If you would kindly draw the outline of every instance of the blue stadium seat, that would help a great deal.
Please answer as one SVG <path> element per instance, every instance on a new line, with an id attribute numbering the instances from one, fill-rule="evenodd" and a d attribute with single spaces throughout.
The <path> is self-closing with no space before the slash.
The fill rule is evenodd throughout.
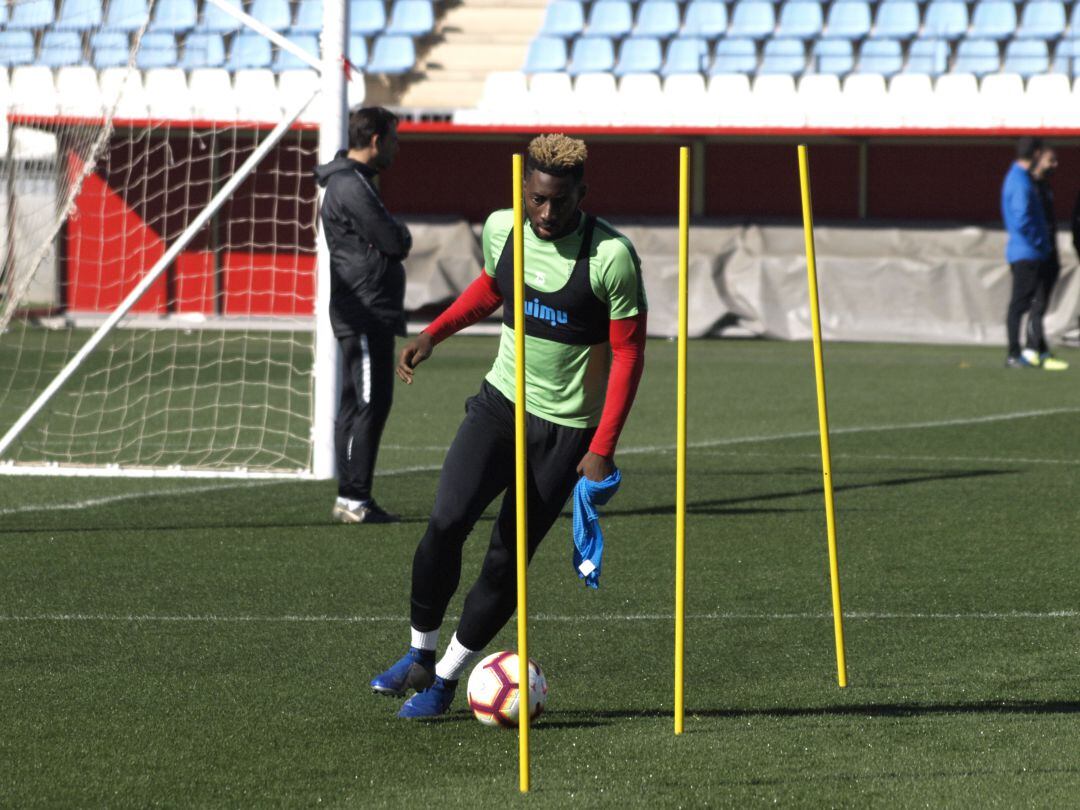
<path id="1" fill-rule="evenodd" d="M 1069 19 L 1070 38 L 1074 39 L 1080 39 L 1080 2 L 1074 4 Z"/>
<path id="2" fill-rule="evenodd" d="M 787 0 L 781 8 L 775 36 L 782 38 L 793 38 L 803 40 L 814 38 L 820 35 L 824 21 L 824 17 L 821 6 L 816 0 Z"/>
<path id="3" fill-rule="evenodd" d="M 178 56 L 175 36 L 171 33 L 147 31 L 141 38 L 139 49 L 136 55 L 136 66 L 141 70 L 171 67 L 175 67 L 178 62 Z"/>
<path id="4" fill-rule="evenodd" d="M 772 3 L 767 0 L 737 0 L 732 12 L 732 18 L 728 36 L 741 38 L 762 39 L 772 35 L 775 28 L 775 16 Z"/>
<path id="5" fill-rule="evenodd" d="M 309 64 L 287 50 L 278 49 L 275 55 L 272 67 L 275 72 L 290 70 L 311 69 Z M 286 37 L 289 41 L 317 58 L 320 56 L 318 36 L 312 34 L 303 34 L 291 33 Z"/>
<path id="6" fill-rule="evenodd" d="M 635 36 L 648 36 L 666 39 L 672 37 L 679 31 L 681 24 L 679 6 L 674 0 L 642 0 L 638 10 L 635 27 L 632 32 Z"/>
<path id="7" fill-rule="evenodd" d="M 710 68 L 710 75 L 734 73 L 748 74 L 756 70 L 758 63 L 757 48 L 753 39 L 745 38 L 728 37 L 719 41 L 715 46 L 713 63 Z"/>
<path id="8" fill-rule="evenodd" d="M 434 30 L 435 18 L 431 0 L 395 0 L 392 7 L 390 21 L 386 29 L 385 34 L 419 37 L 429 34 Z"/>
<path id="9" fill-rule="evenodd" d="M 127 33 L 118 31 L 100 30 L 92 34 L 90 44 L 92 57 L 91 62 L 94 67 L 100 70 L 112 67 L 124 67 L 128 65 L 130 56 L 130 45 Z"/>
<path id="10" fill-rule="evenodd" d="M 1006 47 L 1002 70 L 1006 73 L 1015 73 L 1026 79 L 1032 76 L 1049 72 L 1050 67 L 1049 50 L 1046 42 L 1042 40 L 1026 40 L 1016 39 L 1009 42 Z"/>
<path id="11" fill-rule="evenodd" d="M 777 74 L 800 75 L 806 70 L 806 54 L 804 42 L 797 39 L 772 39 L 767 41 L 764 46 L 762 61 L 758 69 L 758 74 Z"/>
<path id="12" fill-rule="evenodd" d="M 707 39 L 714 39 L 724 34 L 727 29 L 728 23 L 727 7 L 724 3 L 713 0 L 691 0 L 685 10 L 683 26 L 681 35 L 685 37 L 701 37 Z"/>
<path id="13" fill-rule="evenodd" d="M 607 37 L 592 36 L 578 38 L 573 44 L 567 71 L 572 77 L 586 73 L 611 72 L 615 65 L 615 53 L 612 40 Z"/>
<path id="14" fill-rule="evenodd" d="M 368 66 L 368 71 L 374 73 L 397 75 L 406 74 L 412 71 L 416 61 L 415 43 L 412 37 L 385 34 L 377 37 L 374 43 L 370 60 Z"/>
<path id="15" fill-rule="evenodd" d="M 615 76 L 621 76 L 632 73 L 642 73 L 659 72 L 663 63 L 661 41 L 655 37 L 644 37 L 634 36 L 624 40 L 619 49 L 619 56 L 614 68 Z"/>
<path id="16" fill-rule="evenodd" d="M 825 30 L 826 36 L 832 39 L 857 40 L 865 37 L 869 34 L 871 27 L 871 13 L 869 3 L 864 0 L 837 0 L 830 7 Z"/>
<path id="17" fill-rule="evenodd" d="M 666 77 L 671 75 L 692 73 L 704 73 L 708 64 L 709 50 L 707 41 L 703 38 L 697 37 L 680 37 L 674 39 L 669 43 L 665 59 L 661 69 L 662 76 Z"/>
<path id="18" fill-rule="evenodd" d="M 44 33 L 37 63 L 50 68 L 57 68 L 82 64 L 84 60 L 82 38 L 79 32 L 50 30 Z"/>
<path id="19" fill-rule="evenodd" d="M 177 33 L 181 33 L 191 30 L 197 23 L 197 12 L 195 0 L 156 0 L 150 30 Z"/>
<path id="20" fill-rule="evenodd" d="M 909 45 L 908 56 L 904 71 L 908 73 L 918 73 L 936 76 L 947 72 L 950 49 L 948 43 L 942 39 L 931 38 L 927 39 L 916 39 Z"/>
<path id="21" fill-rule="evenodd" d="M 1080 77 L 1080 39 L 1061 39 L 1055 51 L 1053 66 L 1053 72 L 1062 74 L 1075 78 Z"/>
<path id="22" fill-rule="evenodd" d="M 387 23 L 385 9 L 382 0 L 351 0 L 349 15 L 351 33 L 372 36 L 383 32 Z"/>
<path id="23" fill-rule="evenodd" d="M 54 6 L 52 0 L 22 0 L 13 4 L 6 26 L 7 30 L 34 30 L 43 29 L 54 22 Z"/>
<path id="24" fill-rule="evenodd" d="M 1064 4 L 1058 0 L 1032 0 L 1024 5 L 1019 27 L 1015 33 L 1018 38 L 1028 39 L 1051 40 L 1056 39 L 1064 33 L 1066 25 L 1066 16 Z"/>
<path id="25" fill-rule="evenodd" d="M 269 28 L 277 32 L 283 32 L 291 26 L 291 12 L 288 0 L 254 0 L 249 11 L 250 15 Z"/>
<path id="26" fill-rule="evenodd" d="M 56 22 L 52 25 L 55 31 L 83 31 L 99 27 L 102 21 L 102 3 L 98 0 L 62 0 Z"/>
<path id="27" fill-rule="evenodd" d="M 35 61 L 35 51 L 33 34 L 28 30 L 0 30 L 0 66 L 7 67 L 22 65 L 32 65 Z"/>
<path id="28" fill-rule="evenodd" d="M 1000 51 L 997 41 L 982 39 L 965 39 L 959 43 L 953 66 L 953 72 L 962 73 L 969 73 L 978 77 L 999 71 L 1001 64 Z"/>
<path id="29" fill-rule="evenodd" d="M 224 66 L 226 57 L 223 37 L 219 34 L 210 32 L 196 31 L 185 36 L 183 53 L 178 66 L 183 69 L 189 71 L 201 68 L 218 68 Z"/>
<path id="30" fill-rule="evenodd" d="M 534 39 L 529 46 L 523 71 L 527 73 L 553 72 L 564 71 L 567 60 L 567 50 L 565 41 L 561 38 L 540 36 Z"/>
<path id="31" fill-rule="evenodd" d="M 901 44 L 898 40 L 890 39 L 869 39 L 864 41 L 860 49 L 856 72 L 878 74 L 888 78 L 902 70 L 904 60 Z"/>
<path id="32" fill-rule="evenodd" d="M 296 9 L 296 15 L 290 31 L 295 34 L 319 34 L 323 27 L 323 0 L 301 0 Z"/>
<path id="33" fill-rule="evenodd" d="M 905 40 L 915 37 L 918 33 L 920 25 L 920 15 L 918 3 L 914 0 L 886 0 L 878 6 L 873 33 L 876 38 L 891 38 Z"/>
<path id="34" fill-rule="evenodd" d="M 546 9 L 543 23 L 539 33 L 544 36 L 567 37 L 573 37 L 582 32 L 585 26 L 585 18 L 582 3 L 578 0 L 553 0 Z"/>
<path id="35" fill-rule="evenodd" d="M 238 33 L 233 39 L 226 67 L 230 71 L 257 69 L 267 69 L 271 67 L 273 55 L 272 48 L 270 41 L 261 35 L 253 31 L 244 30 Z"/>
<path id="36" fill-rule="evenodd" d="M 148 15 L 148 9 L 146 0 L 109 0 L 107 9 L 104 19 L 104 28 L 113 31 L 133 32 L 142 27 Z"/>
<path id="37" fill-rule="evenodd" d="M 1015 6 L 1011 0 L 981 0 L 974 8 L 971 20 L 971 26 L 968 35 L 974 39 L 986 39 L 1001 40 L 1011 37 L 1016 31 L 1018 24 Z"/>
<path id="38" fill-rule="evenodd" d="M 196 31 L 223 34 L 236 32 L 243 24 L 222 10 L 212 3 L 204 2 L 202 16 L 196 27 Z M 241 10 L 241 0 L 227 0 L 229 5 Z"/>
<path id="39" fill-rule="evenodd" d="M 922 34 L 924 38 L 938 38 L 951 41 L 958 39 L 965 34 L 968 28 L 968 16 L 966 4 L 961 0 L 931 0 L 925 11 L 924 22 Z"/>
<path id="40" fill-rule="evenodd" d="M 366 38 L 359 34 L 350 34 L 348 42 L 348 59 L 356 68 L 363 69 L 369 60 L 369 53 Z"/>
<path id="41" fill-rule="evenodd" d="M 854 68 L 854 55 L 852 43 L 848 40 L 842 39 L 820 39 L 813 44 L 811 58 L 811 63 L 815 72 L 822 74 L 828 74 L 842 76 L 852 72 Z"/>
<path id="42" fill-rule="evenodd" d="M 598 0 L 593 5 L 589 15 L 586 33 L 591 36 L 604 36 L 620 38 L 628 34 L 632 28 L 632 8 L 630 3 L 625 0 Z"/>

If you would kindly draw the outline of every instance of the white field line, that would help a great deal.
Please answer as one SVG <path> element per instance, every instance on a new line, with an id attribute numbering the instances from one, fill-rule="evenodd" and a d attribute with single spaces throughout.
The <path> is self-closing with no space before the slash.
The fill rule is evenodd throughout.
<path id="1" fill-rule="evenodd" d="M 232 624 L 259 623 L 357 624 L 406 623 L 408 618 L 401 616 L 379 615 L 366 616 L 302 615 L 261 616 L 247 615 L 191 614 L 187 615 L 43 613 L 26 615 L 0 614 L 0 623 L 63 622 L 136 622 Z M 946 621 L 966 620 L 977 621 L 1068 619 L 1080 618 L 1080 610 L 1055 610 L 1042 612 L 1024 611 L 960 613 L 912 612 L 844 612 L 844 618 L 852 620 L 877 621 L 917 620 Z M 766 613 L 708 612 L 687 615 L 687 620 L 696 621 L 827 621 L 833 617 L 828 613 Z M 530 617 L 530 621 L 563 623 L 584 622 L 661 622 L 674 621 L 674 614 L 667 613 L 563 615 L 539 613 Z M 446 616 L 447 621 L 456 621 L 458 617 Z"/>
<path id="2" fill-rule="evenodd" d="M 1055 459 L 1005 456 L 947 456 L 925 455 L 869 454 L 833 453 L 831 458 L 853 461 L 870 461 L 875 460 L 898 461 L 925 461 L 967 463 L 972 462 L 984 463 L 1068 465 L 1080 465 L 1080 459 Z M 796 458 L 819 459 L 820 453 L 807 453 L 795 454 L 775 452 L 769 453 L 713 450 L 707 451 L 703 455 L 720 456 L 776 458 Z"/>

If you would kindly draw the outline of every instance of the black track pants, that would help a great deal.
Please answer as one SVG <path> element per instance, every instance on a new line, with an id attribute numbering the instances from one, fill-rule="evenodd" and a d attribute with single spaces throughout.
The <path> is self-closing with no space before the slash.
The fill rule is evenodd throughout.
<path id="1" fill-rule="evenodd" d="M 467 595 L 457 634 L 460 642 L 469 649 L 482 650 L 508 621 L 516 609 L 516 501 L 514 489 L 514 405 L 485 380 L 479 393 L 467 401 L 465 418 L 446 456 L 428 528 L 415 553 L 412 573 L 411 622 L 418 630 L 429 631 L 441 626 L 449 600 L 459 584 L 463 543 L 486 507 L 500 494 L 504 494 L 480 575 Z M 564 427 L 530 415 L 527 419 L 527 480 L 528 548 L 530 559 L 566 503 L 577 481 L 576 467 L 588 449 L 594 430 Z"/>
<path id="2" fill-rule="evenodd" d="M 354 336 L 338 338 L 342 354 L 341 391 L 335 429 L 335 446 L 338 470 L 339 496 L 356 500 L 365 500 L 371 497 L 374 470 L 382 433 L 392 405 L 395 361 L 394 353 L 395 335 L 388 331 L 374 331 Z"/>
<path id="3" fill-rule="evenodd" d="M 1024 260 L 1011 263 L 1010 268 L 1012 275 L 1012 290 L 1006 320 L 1009 356 L 1016 356 L 1020 355 L 1020 322 L 1023 314 L 1031 309 L 1039 284 L 1041 262 Z M 1041 317 L 1039 327 L 1041 334 Z"/>
<path id="4" fill-rule="evenodd" d="M 1045 338 L 1044 325 L 1044 317 L 1049 305 L 1054 288 L 1060 274 L 1060 263 L 1056 255 L 1040 265 L 1036 290 L 1031 304 L 1026 333 L 1026 347 L 1034 350 L 1041 354 L 1048 352 L 1049 348 Z"/>

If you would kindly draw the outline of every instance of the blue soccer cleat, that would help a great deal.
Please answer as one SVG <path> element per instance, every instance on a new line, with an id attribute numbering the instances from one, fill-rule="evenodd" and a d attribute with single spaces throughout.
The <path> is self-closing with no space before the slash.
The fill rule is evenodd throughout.
<path id="1" fill-rule="evenodd" d="M 419 692 L 430 687 L 435 679 L 435 660 L 434 651 L 424 651 L 411 646 L 409 652 L 386 671 L 371 680 L 370 685 L 375 693 L 399 697 L 403 697 L 410 688 Z"/>
<path id="2" fill-rule="evenodd" d="M 418 693 L 405 702 L 397 717 L 412 719 L 433 718 L 445 714 L 449 709 L 456 691 L 458 681 L 449 681 L 437 676 L 433 684 L 427 689 Z"/>

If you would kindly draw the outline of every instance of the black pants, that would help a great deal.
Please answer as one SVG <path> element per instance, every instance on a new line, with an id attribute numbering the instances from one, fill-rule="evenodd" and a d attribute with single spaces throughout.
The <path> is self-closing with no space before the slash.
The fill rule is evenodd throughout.
<path id="1" fill-rule="evenodd" d="M 395 359 L 394 355 L 395 337 L 391 331 L 372 331 L 360 335 L 338 338 L 342 354 L 341 391 L 335 429 L 335 443 L 340 497 L 364 501 L 371 497 L 374 470 L 382 433 L 392 405 Z"/>
<path id="2" fill-rule="evenodd" d="M 459 641 L 470 650 L 482 650 L 508 621 L 516 608 L 516 503 L 515 490 L 514 405 L 485 380 L 479 393 L 467 401 L 465 418 L 446 456 L 428 528 L 415 553 L 412 573 L 411 622 L 418 630 L 431 631 L 441 626 L 447 606 L 460 581 L 462 546 L 478 518 L 495 497 L 505 492 L 480 575 L 467 596 L 457 633 Z M 567 501 L 577 481 L 576 467 L 586 452 L 595 429 L 566 428 L 528 414 L 527 419 L 527 492 L 528 550 L 530 559 Z"/>
<path id="3" fill-rule="evenodd" d="M 1056 255 L 1040 265 L 1035 293 L 1031 304 L 1027 326 L 1026 347 L 1035 350 L 1041 354 L 1048 352 L 1049 348 L 1045 339 L 1044 326 L 1044 317 L 1050 301 L 1055 286 L 1060 274 L 1060 262 Z"/>
<path id="4" fill-rule="evenodd" d="M 1009 356 L 1016 356 L 1020 355 L 1020 321 L 1025 312 L 1032 310 L 1032 305 L 1039 287 L 1042 262 L 1025 260 L 1011 263 L 1010 268 L 1012 275 L 1012 291 L 1007 313 L 1006 321 Z M 1040 337 L 1042 333 L 1041 313 L 1036 325 L 1032 327 L 1030 322 L 1035 320 L 1033 311 L 1029 319 L 1029 340 L 1031 329 L 1036 328 Z"/>

